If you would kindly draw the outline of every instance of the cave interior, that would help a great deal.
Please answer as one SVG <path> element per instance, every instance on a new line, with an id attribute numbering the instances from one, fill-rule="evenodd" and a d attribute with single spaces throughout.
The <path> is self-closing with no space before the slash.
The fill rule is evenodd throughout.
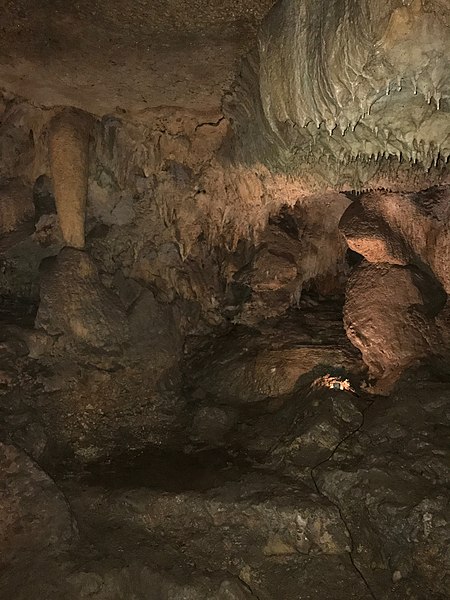
<path id="1" fill-rule="evenodd" d="M 0 0 L 0 600 L 450 600 L 450 176 L 450 3 L 446 0 L 57 0 Z"/>

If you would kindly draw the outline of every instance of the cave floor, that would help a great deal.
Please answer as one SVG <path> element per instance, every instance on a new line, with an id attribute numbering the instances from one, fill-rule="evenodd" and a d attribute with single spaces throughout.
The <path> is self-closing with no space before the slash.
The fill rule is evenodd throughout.
<path id="1" fill-rule="evenodd" d="M 434 380 L 426 369 L 406 374 L 389 397 L 370 396 L 361 385 L 364 374 L 359 358 L 344 338 L 338 304 L 309 302 L 302 310 L 256 328 L 236 327 L 212 340 L 195 340 L 186 370 L 183 424 L 189 423 L 190 437 L 129 453 L 126 430 L 113 458 L 86 462 L 81 470 L 71 469 L 71 456 L 48 448 L 38 459 L 53 479 L 8 445 L 3 470 L 16 475 L 11 488 L 19 491 L 22 477 L 31 493 L 31 504 L 4 493 L 1 502 L 14 525 L 2 525 L 11 538 L 0 583 L 0 597 L 18 600 L 64 598 L 186 600 L 256 600 L 395 599 L 438 600 L 448 599 L 449 569 L 448 436 L 450 429 L 450 384 Z M 26 357 L 18 332 L 27 330 L 26 319 L 3 328 L 2 360 L 3 438 L 37 453 L 42 435 L 50 435 L 44 409 L 30 364 L 49 377 L 48 367 Z M 333 364 L 338 377 L 349 376 L 357 394 L 327 387 L 321 378 Z M 27 385 L 33 391 L 35 403 L 25 402 Z M 44 478 L 52 491 L 44 503 Z M 14 376 L 21 381 L 21 395 L 14 386 Z M 76 408 L 65 420 L 77 419 Z"/>

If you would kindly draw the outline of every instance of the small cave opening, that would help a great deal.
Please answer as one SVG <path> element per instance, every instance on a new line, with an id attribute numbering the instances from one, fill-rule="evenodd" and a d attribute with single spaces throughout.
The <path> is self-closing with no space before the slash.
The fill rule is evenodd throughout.
<path id="1" fill-rule="evenodd" d="M 144 2 L 79 0 L 75 3 L 23 0 L 4 3 L 0 44 L 0 544 L 0 600 L 315 600 L 449 600 L 449 558 L 450 305 L 449 52 L 449 11 L 440 0 L 378 3 L 367 0 L 227 0 Z"/>

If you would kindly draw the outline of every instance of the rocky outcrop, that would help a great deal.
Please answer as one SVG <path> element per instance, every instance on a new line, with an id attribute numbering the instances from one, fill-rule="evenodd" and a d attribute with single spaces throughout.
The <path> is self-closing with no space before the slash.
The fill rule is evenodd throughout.
<path id="1" fill-rule="evenodd" d="M 428 292 L 433 289 L 429 279 L 424 275 L 407 267 L 385 264 L 376 264 L 372 265 L 365 263 L 353 272 L 348 281 L 344 311 L 344 325 L 350 341 L 360 350 L 372 376 L 385 382 L 387 386 L 395 381 L 405 369 L 430 353 L 438 344 L 437 332 L 434 321 L 433 306 L 427 303 Z M 441 309 L 442 296 L 438 296 L 437 306 Z"/>
<path id="2" fill-rule="evenodd" d="M 450 567 L 447 550 L 450 537 L 448 504 L 445 491 L 449 481 L 449 472 L 445 465 L 448 455 L 446 432 L 447 428 L 437 424 L 449 421 L 444 415 L 448 408 L 448 384 L 421 384 L 406 377 L 397 390 L 390 398 L 378 399 L 365 411 L 364 424 L 356 434 L 340 445 L 330 459 L 314 471 L 318 486 L 329 499 L 341 506 L 341 514 L 351 532 L 355 551 L 353 555 L 355 563 L 372 589 L 374 597 L 392 599 L 398 598 L 443 599 L 448 595 L 448 582 Z"/>
<path id="3" fill-rule="evenodd" d="M 53 118 L 50 124 L 49 137 L 49 158 L 58 217 L 64 240 L 66 245 L 76 248 L 83 248 L 85 243 L 85 218 L 88 183 L 89 155 L 89 125 L 86 115 L 68 110 L 64 110 Z"/>
<path id="4" fill-rule="evenodd" d="M 320 600 L 324 593 L 335 597 L 365 600 L 370 597 L 363 583 L 352 568 L 348 558 L 349 536 L 335 506 L 318 498 L 306 485 L 282 482 L 272 475 L 249 474 L 201 492 L 194 489 L 176 492 L 156 492 L 144 488 L 111 494 L 108 498 L 92 489 L 74 500 L 78 510 L 87 516 L 87 523 L 102 521 L 105 513 L 105 501 L 113 510 L 115 517 L 108 525 L 116 530 L 132 526 L 139 538 L 151 537 L 163 553 L 166 549 L 167 531 L 171 531 L 173 536 L 170 542 L 181 560 L 195 561 L 197 572 L 210 569 L 219 573 L 225 571 L 240 581 L 249 598 L 298 598 L 298 580 L 305 574 L 309 597 L 313 600 Z M 224 584 L 219 594 L 211 596 L 199 591 L 192 597 L 201 600 L 208 598 L 226 598 Z M 315 587 L 307 583 L 313 572 L 322 572 L 319 585 Z M 339 593 L 334 594 L 335 582 L 339 580 Z M 189 541 L 185 537 L 186 527 L 190 530 Z M 241 594 L 236 598 L 247 598 Z"/>
<path id="5" fill-rule="evenodd" d="M 450 274 L 448 257 L 450 245 L 450 234 L 448 230 L 449 210 L 449 188 L 432 188 L 416 194 L 379 192 L 364 194 L 361 199 L 352 203 L 345 212 L 340 222 L 340 227 L 351 249 L 361 254 L 371 263 L 414 264 L 420 267 L 424 266 L 431 270 L 447 292 L 450 293 Z"/>
<path id="6" fill-rule="evenodd" d="M 39 309 L 36 320 L 36 326 L 43 329 L 49 334 L 55 336 L 66 335 L 68 345 L 73 344 L 92 349 L 101 349 L 107 354 L 120 352 L 121 348 L 128 338 L 128 331 L 125 311 L 117 298 L 102 285 L 96 266 L 87 254 L 79 250 L 64 248 L 56 258 L 49 259 L 42 269 Z"/>
<path id="7" fill-rule="evenodd" d="M 193 360 L 190 371 L 190 381 L 199 397 L 207 398 L 210 402 L 223 406 L 248 407 L 253 405 L 278 406 L 297 389 L 311 382 L 317 377 L 337 369 L 343 372 L 356 373 L 361 369 L 358 357 L 343 335 L 337 338 L 330 332 L 313 333 L 307 326 L 300 328 L 299 323 L 281 320 L 266 326 L 261 324 L 260 331 L 241 329 L 236 329 L 228 335 L 218 337 L 215 341 L 207 343 L 197 357 Z M 285 344 L 278 343 L 276 331 L 278 323 L 284 329 L 286 337 Z"/>
<path id="8" fill-rule="evenodd" d="M 342 440 L 359 428 L 362 422 L 365 403 L 360 401 L 356 392 L 346 392 L 326 387 L 326 377 L 316 379 L 311 387 L 297 391 L 295 401 L 286 403 L 282 410 L 267 421 L 267 434 L 264 438 L 264 443 L 273 436 L 273 443 L 269 455 L 274 464 L 293 474 L 298 470 L 314 467 L 329 458 Z M 253 440 L 251 446 L 262 449 L 262 441 Z M 295 412 L 292 406 L 295 402 Z"/>

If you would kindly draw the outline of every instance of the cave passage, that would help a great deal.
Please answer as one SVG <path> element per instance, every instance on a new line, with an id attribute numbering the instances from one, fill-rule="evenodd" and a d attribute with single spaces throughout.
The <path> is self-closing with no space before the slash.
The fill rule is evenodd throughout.
<path id="1" fill-rule="evenodd" d="M 450 9 L 444 0 L 381 1 L 357 0 L 219 0 L 65 1 L 0 0 L 0 399 L 0 600 L 450 600 L 450 307 L 450 183 L 448 165 L 450 150 Z"/>

